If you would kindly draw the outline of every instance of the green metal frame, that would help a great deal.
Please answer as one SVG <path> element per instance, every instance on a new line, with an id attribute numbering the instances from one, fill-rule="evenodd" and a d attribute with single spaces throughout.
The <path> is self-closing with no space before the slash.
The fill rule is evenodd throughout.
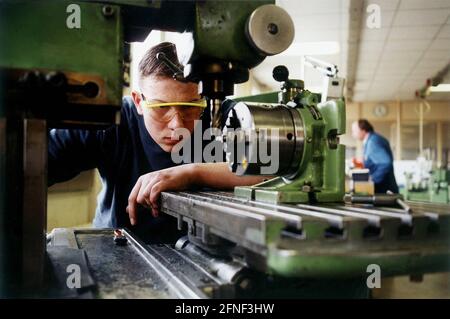
<path id="1" fill-rule="evenodd" d="M 0 41 L 3 45 L 0 51 L 0 68 L 11 68 L 35 70 L 39 69 L 83 73 L 89 75 L 99 76 L 104 80 L 107 99 L 109 105 L 120 106 L 122 98 L 123 76 L 122 62 L 123 58 L 123 26 L 120 6 L 112 6 L 115 13 L 111 16 L 104 16 L 102 12 L 103 4 L 91 2 L 73 1 L 6 1 L 0 2 Z M 69 29 L 66 25 L 66 20 L 70 13 L 65 12 L 68 4 L 76 4 L 80 5 L 81 21 L 81 29 Z"/>
<path id="2" fill-rule="evenodd" d="M 207 1 L 197 3 L 195 16 L 196 20 L 194 32 L 194 50 L 193 57 L 213 57 L 218 60 L 224 61 L 237 62 L 246 67 L 253 67 L 262 62 L 265 57 L 255 53 L 255 51 L 250 45 L 244 32 L 246 23 L 249 16 L 256 8 L 266 4 L 275 4 L 275 0 L 260 0 L 258 1 L 239 1 L 235 2 L 223 1 Z"/>

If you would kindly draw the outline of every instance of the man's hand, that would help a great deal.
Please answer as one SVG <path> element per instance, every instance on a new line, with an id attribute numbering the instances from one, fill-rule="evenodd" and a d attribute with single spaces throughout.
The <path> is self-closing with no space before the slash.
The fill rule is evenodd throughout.
<path id="1" fill-rule="evenodd" d="M 153 217 L 157 217 L 159 213 L 159 206 L 158 202 L 161 191 L 174 190 L 184 190 L 188 189 L 194 185 L 195 177 L 195 164 L 188 164 L 174 167 L 149 173 L 141 176 L 136 183 L 131 192 L 128 199 L 128 205 L 126 210 L 129 215 L 130 221 L 132 225 L 135 225 L 137 221 L 137 205 L 139 204 L 151 209 Z"/>
<path id="2" fill-rule="evenodd" d="M 159 212 L 159 207 L 158 202 L 161 191 L 185 190 L 190 189 L 195 186 L 226 190 L 232 189 L 237 186 L 253 185 L 259 183 L 268 178 L 260 176 L 237 176 L 229 170 L 227 163 L 192 163 L 178 166 L 146 174 L 140 177 L 134 187 L 130 194 L 126 211 L 129 215 L 131 224 L 135 225 L 137 221 L 137 205 L 140 204 L 151 209 L 154 217 L 158 216 Z"/>
<path id="3" fill-rule="evenodd" d="M 363 160 L 359 158 L 353 157 L 352 159 L 352 163 L 355 169 L 356 168 L 364 168 L 364 164 Z"/>

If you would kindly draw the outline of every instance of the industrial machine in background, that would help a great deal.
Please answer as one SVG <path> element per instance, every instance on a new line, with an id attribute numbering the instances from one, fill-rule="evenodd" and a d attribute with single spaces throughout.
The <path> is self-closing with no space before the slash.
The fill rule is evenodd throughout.
<path id="1" fill-rule="evenodd" d="M 428 178 L 415 182 L 413 181 L 412 174 L 406 174 L 406 185 L 402 191 L 406 199 L 412 201 L 426 202 L 446 204 L 450 204 L 450 170 L 442 168 L 432 170 Z"/>
<path id="2" fill-rule="evenodd" d="M 447 166 L 447 157 L 444 152 L 443 160 L 439 163 L 436 164 L 436 161 L 430 160 L 430 156 L 420 156 L 414 161 L 399 162 L 397 165 L 397 175 L 402 182 L 402 187 L 400 187 L 400 193 L 408 200 L 418 202 L 427 202 L 446 205 L 450 204 L 449 184 L 450 180 L 450 171 Z"/>
<path id="3" fill-rule="evenodd" d="M 273 5 L 273 1 L 103 1 L 0 1 L 1 80 L 0 165 L 1 270 L 1 294 L 8 296 L 105 297 L 200 298 L 223 297 L 368 297 L 366 279 L 368 266 L 375 264 L 381 268 L 383 276 L 418 274 L 449 270 L 449 210 L 412 203 L 410 213 L 397 207 L 344 203 L 344 148 L 338 137 L 345 132 L 345 101 L 343 97 L 343 83 L 332 66 L 310 59 L 310 64 L 324 72 L 329 85 L 323 93 L 306 91 L 301 80 L 290 79 L 286 67 L 275 68 L 273 76 L 283 84 L 280 92 L 238 99 L 229 115 L 224 136 L 231 168 L 238 174 L 265 174 L 266 162 L 254 156 L 255 147 L 271 147 L 271 138 L 252 140 L 245 130 L 252 128 L 261 132 L 275 128 L 280 132 L 280 166 L 269 174 L 272 179 L 256 186 L 236 188 L 235 193 L 203 191 L 161 193 L 161 211 L 177 218 L 179 229 L 187 229 L 187 234 L 174 245 L 148 245 L 128 230 L 94 229 L 90 230 L 56 229 L 46 237 L 46 134 L 49 127 L 79 127 L 99 129 L 118 122 L 124 76 L 129 59 L 127 42 L 142 40 L 152 29 L 193 32 L 193 45 L 189 63 L 176 79 L 199 82 L 202 95 L 209 99 L 212 126 L 217 128 L 225 97 L 232 94 L 233 84 L 247 81 L 249 69 L 262 62 L 265 56 L 280 53 L 289 46 L 294 36 L 292 21 L 285 11 Z M 69 5 L 78 5 L 82 17 L 80 29 L 66 26 Z M 76 290 L 67 285 L 68 268 L 79 266 L 81 278 Z M 230 148 L 241 137 L 245 147 L 241 157 Z M 242 136 L 229 136 L 230 129 L 241 129 Z"/>

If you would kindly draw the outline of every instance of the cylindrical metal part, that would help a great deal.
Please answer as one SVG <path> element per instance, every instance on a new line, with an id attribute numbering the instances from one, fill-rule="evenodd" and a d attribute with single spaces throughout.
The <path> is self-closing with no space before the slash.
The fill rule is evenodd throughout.
<path id="1" fill-rule="evenodd" d="M 410 212 L 412 211 L 411 207 L 404 202 L 401 198 L 397 198 L 396 203 L 397 201 L 397 204 L 405 210 L 405 212 L 411 213 Z"/>
<path id="2" fill-rule="evenodd" d="M 232 171 L 238 175 L 276 175 L 288 177 L 296 175 L 303 156 L 305 131 L 302 119 L 298 111 L 279 104 L 263 104 L 244 102 L 240 102 L 230 111 L 223 133 L 224 143 L 228 162 Z"/>
<path id="3" fill-rule="evenodd" d="M 251 45 L 262 55 L 274 55 L 282 52 L 287 49 L 294 39 L 295 31 L 294 24 L 288 13 L 283 8 L 271 4 L 264 5 L 256 9 L 249 18 L 246 25 L 246 35 Z"/>
<path id="4" fill-rule="evenodd" d="M 365 195 L 361 195 L 347 194 L 344 198 L 345 203 L 360 204 L 370 204 L 382 206 L 395 206 L 398 204 L 398 200 L 402 200 L 402 196 L 398 194 L 387 194 Z"/>
<path id="5" fill-rule="evenodd" d="M 224 259 L 215 257 L 202 250 L 202 249 L 191 243 L 186 239 L 186 238 L 182 238 L 177 242 L 176 247 L 178 250 L 182 251 L 188 255 L 206 270 L 210 273 L 217 275 L 221 279 L 226 282 L 232 284 L 239 284 L 245 277 L 244 273 L 246 268 L 242 264 L 232 260 L 233 259 Z"/>

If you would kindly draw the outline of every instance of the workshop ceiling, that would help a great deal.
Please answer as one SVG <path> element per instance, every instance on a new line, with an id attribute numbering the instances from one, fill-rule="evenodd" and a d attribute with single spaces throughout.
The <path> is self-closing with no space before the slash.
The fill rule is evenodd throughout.
<path id="1" fill-rule="evenodd" d="M 267 76 L 275 65 L 284 64 L 289 68 L 292 77 L 300 77 L 305 79 L 306 88 L 315 89 L 321 85 L 321 76 L 314 70 L 305 67 L 304 77 L 302 71 L 301 54 L 307 54 L 337 65 L 342 76 L 354 83 L 352 93 L 354 101 L 369 101 L 410 100 L 414 99 L 414 92 L 424 86 L 427 78 L 433 77 L 450 62 L 450 0 L 366 0 L 362 6 L 360 0 L 278 0 L 277 4 L 286 9 L 294 20 L 296 35 L 293 46 L 300 48 L 304 47 L 309 48 L 312 44 L 336 42 L 339 46 L 339 52 L 323 54 L 319 52 L 300 52 L 296 54 L 294 49 L 286 54 L 268 58 L 252 72 L 258 82 L 276 90 L 279 86 L 274 80 Z M 381 27 L 370 29 L 366 23 L 368 16 L 366 9 L 369 4 L 378 4 L 380 8 Z M 432 93 L 431 99 L 450 100 L 450 93 Z M 355 28 L 355 20 L 360 22 Z"/>
<path id="2" fill-rule="evenodd" d="M 294 22 L 295 26 L 295 36 L 294 43 L 290 46 L 294 46 L 300 42 L 300 50 L 303 44 L 307 45 L 312 43 L 325 42 L 338 42 L 340 49 L 338 53 L 323 55 L 305 53 L 308 55 L 314 56 L 323 60 L 337 65 L 341 76 L 346 76 L 347 65 L 348 20 L 349 22 L 349 0 L 316 0 L 312 1 L 284 0 L 279 0 L 275 3 L 288 11 Z M 306 67 L 304 71 L 305 76 L 302 75 L 302 60 L 301 56 L 303 52 L 294 52 L 290 54 L 283 53 L 277 56 L 269 57 L 259 66 L 253 70 L 253 74 L 260 83 L 268 86 L 272 89 L 279 89 L 279 84 L 270 76 L 274 67 L 280 64 L 286 65 L 289 69 L 291 78 L 299 78 L 306 79 L 305 84 L 307 88 L 314 89 L 320 86 L 322 82 L 322 77 L 318 72 L 310 68 Z"/>

